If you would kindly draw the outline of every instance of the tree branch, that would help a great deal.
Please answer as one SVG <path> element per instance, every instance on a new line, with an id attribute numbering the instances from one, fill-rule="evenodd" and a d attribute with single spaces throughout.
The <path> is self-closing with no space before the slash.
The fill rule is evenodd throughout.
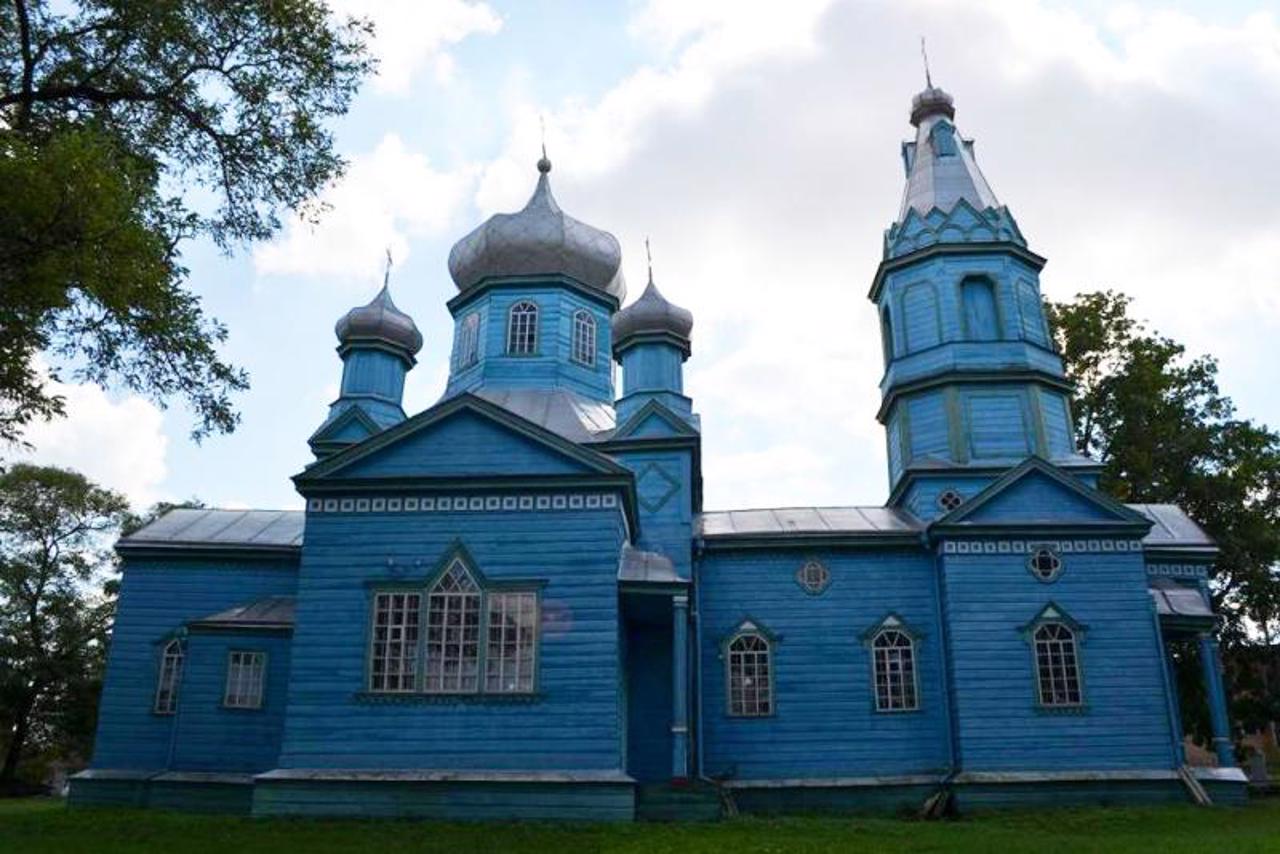
<path id="1" fill-rule="evenodd" d="M 35 63 L 32 53 L 30 22 L 25 0 L 14 0 L 15 11 L 18 19 L 23 65 L 20 93 L 25 98 L 29 98 L 33 90 Z M 20 128 L 24 128 L 29 121 L 30 107 L 30 101 L 23 100 L 19 102 L 19 110 L 14 124 Z"/>

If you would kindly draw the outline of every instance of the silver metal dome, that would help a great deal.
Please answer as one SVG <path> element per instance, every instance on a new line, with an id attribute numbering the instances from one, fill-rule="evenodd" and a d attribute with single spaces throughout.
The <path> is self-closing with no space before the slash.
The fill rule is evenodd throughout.
<path id="1" fill-rule="evenodd" d="M 621 246 L 613 235 L 578 221 L 561 210 L 551 192 L 548 175 L 552 164 L 544 157 L 538 161 L 539 179 L 534 193 L 524 208 L 516 213 L 495 215 L 456 243 L 449 255 L 449 270 L 459 290 L 466 290 L 487 278 L 505 276 L 564 275 L 615 297 L 620 302 L 625 298 L 626 288 L 621 269 Z"/>
<path id="2" fill-rule="evenodd" d="M 613 344 L 615 349 L 631 337 L 644 334 L 662 335 L 677 339 L 687 354 L 693 325 L 693 316 L 691 312 L 668 301 L 650 278 L 646 288 L 639 299 L 615 315 L 612 321 Z"/>
<path id="3" fill-rule="evenodd" d="M 404 349 L 411 357 L 422 348 L 423 338 L 411 317 L 397 308 L 391 298 L 388 286 L 385 285 L 369 304 L 352 309 L 336 323 L 335 332 L 340 342 L 344 345 L 357 341 L 378 341 L 391 344 Z"/>

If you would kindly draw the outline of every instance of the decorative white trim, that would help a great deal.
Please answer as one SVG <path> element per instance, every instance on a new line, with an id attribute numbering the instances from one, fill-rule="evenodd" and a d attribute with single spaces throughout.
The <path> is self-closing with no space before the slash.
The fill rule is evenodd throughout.
<path id="1" fill-rule="evenodd" d="M 557 511 L 591 509 L 613 509 L 619 507 L 619 499 L 616 493 L 571 494 L 434 496 L 430 495 L 345 498 L 309 498 L 307 504 L 308 513 L 391 513 L 448 512 L 482 512 Z"/>
<path id="2" fill-rule="evenodd" d="M 1107 539 L 1069 540 L 949 540 L 943 542 L 943 554 L 1029 554 L 1040 548 L 1048 548 L 1061 554 L 1070 553 L 1126 553 L 1143 551 L 1142 541 Z"/>
<path id="3" fill-rule="evenodd" d="M 1208 569 L 1205 565 L 1189 564 L 1148 564 L 1146 569 L 1149 576 L 1159 576 L 1204 579 L 1208 577 Z"/>

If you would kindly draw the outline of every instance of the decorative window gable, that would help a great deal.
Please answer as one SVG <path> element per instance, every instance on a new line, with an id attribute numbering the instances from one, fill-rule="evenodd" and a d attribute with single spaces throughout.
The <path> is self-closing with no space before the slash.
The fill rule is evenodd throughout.
<path id="1" fill-rule="evenodd" d="M 893 712 L 914 711 L 920 709 L 920 697 L 916 648 L 922 635 L 910 627 L 898 614 L 892 612 L 863 634 L 863 640 L 870 653 L 874 707 L 877 712 Z"/>
<path id="2" fill-rule="evenodd" d="M 1087 627 L 1073 619 L 1057 605 L 1051 602 L 1043 608 L 1031 622 L 1020 629 L 1031 647 L 1036 681 L 1036 696 L 1039 707 L 1048 710 L 1075 710 L 1084 708 L 1083 679 L 1079 650 Z"/>
<path id="3" fill-rule="evenodd" d="M 726 668 L 726 686 L 727 714 L 732 717 L 768 717 L 774 715 L 775 707 L 772 650 L 778 638 L 748 617 L 722 642 L 722 655 Z"/>

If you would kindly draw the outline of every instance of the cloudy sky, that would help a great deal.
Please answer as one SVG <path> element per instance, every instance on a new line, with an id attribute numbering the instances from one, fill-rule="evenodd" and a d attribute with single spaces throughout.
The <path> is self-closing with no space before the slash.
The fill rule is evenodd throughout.
<path id="1" fill-rule="evenodd" d="M 239 400 L 244 422 L 234 435 L 190 443 L 190 413 L 90 387 L 66 387 L 70 419 L 31 430 L 39 460 L 77 467 L 142 504 L 192 496 L 221 506 L 300 507 L 288 478 L 311 459 L 304 440 L 323 418 L 341 375 L 331 327 L 338 316 L 375 293 L 385 246 L 396 256 L 392 291 L 427 339 L 405 393 L 410 414 L 432 405 L 443 389 L 450 343 L 448 252 L 452 243 L 490 213 L 521 207 L 534 185 L 540 114 L 545 117 L 555 193 L 567 211 L 620 237 L 633 299 L 644 281 L 644 238 L 652 237 L 657 280 L 668 297 L 695 312 L 694 352 L 685 383 L 703 417 L 707 508 L 882 502 L 886 490 L 883 437 L 873 416 L 882 366 L 874 311 L 865 296 L 903 187 L 899 142 L 909 136 L 909 98 L 923 85 L 918 39 L 927 36 L 935 82 L 954 94 L 960 132 L 977 140 L 978 158 L 1000 201 L 1010 206 L 1034 250 L 1050 259 L 1041 283 L 1051 299 L 1102 286 L 1122 289 L 1156 328 L 1220 360 L 1223 385 L 1244 414 L 1280 426 L 1280 165 L 1280 14 L 1271 3 L 1222 0 L 1141 2 L 945 0 L 760 0 L 536 0 L 330 0 L 336 8 L 374 19 L 381 67 L 338 128 L 339 147 L 352 162 L 347 178 L 327 194 L 333 210 L 318 229 L 290 223 L 277 241 L 226 258 L 201 245 L 188 249 L 191 285 L 232 332 L 226 354 L 251 372 L 253 389 Z"/>

